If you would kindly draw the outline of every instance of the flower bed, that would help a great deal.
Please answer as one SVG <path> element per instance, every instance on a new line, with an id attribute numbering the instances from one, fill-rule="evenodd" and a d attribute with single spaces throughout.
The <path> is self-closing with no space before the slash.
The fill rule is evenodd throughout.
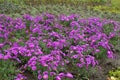
<path id="1" fill-rule="evenodd" d="M 75 74 L 73 70 L 79 70 L 76 72 L 80 73 L 79 69 L 85 68 L 86 70 L 91 67 L 94 67 L 99 64 L 98 60 L 102 58 L 114 58 L 113 53 L 114 55 L 114 46 L 111 40 L 115 38 L 119 39 L 120 33 L 120 23 L 116 21 L 109 20 L 97 18 L 91 18 L 83 19 L 78 15 L 73 14 L 68 16 L 64 15 L 56 16 L 51 14 L 45 13 L 34 17 L 27 14 L 25 16 L 24 14 L 22 18 L 15 18 L 15 19 L 4 15 L 0 15 L 0 59 L 7 60 L 13 60 L 19 65 L 19 69 L 23 72 L 27 70 L 29 70 L 33 72 L 37 72 L 38 80 L 45 79 L 43 80 L 51 79 L 62 80 L 67 78 L 69 79 L 71 78 L 76 79 L 77 74 Z M 26 79 L 26 77 L 20 73 L 20 75 L 19 73 L 15 79 L 15 80 L 19 80 Z"/>

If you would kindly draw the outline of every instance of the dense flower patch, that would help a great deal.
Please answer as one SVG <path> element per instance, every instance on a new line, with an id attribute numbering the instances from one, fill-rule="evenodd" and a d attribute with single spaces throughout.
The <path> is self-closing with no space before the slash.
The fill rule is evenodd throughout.
<path id="1" fill-rule="evenodd" d="M 114 58 L 113 54 L 114 52 L 113 50 L 114 46 L 110 42 L 111 39 L 115 37 L 119 37 L 120 33 L 120 24 L 119 22 L 103 19 L 97 18 L 93 18 L 83 19 L 78 15 L 73 14 L 68 16 L 63 15 L 57 16 L 50 14 L 44 14 L 34 17 L 26 14 L 21 18 L 17 18 L 15 19 L 4 15 L 0 15 L 0 59 L 6 60 L 8 59 L 17 61 L 18 64 L 22 64 L 21 68 L 19 69 L 24 71 L 28 68 L 29 68 L 33 71 L 37 71 L 38 73 L 38 78 L 39 80 L 43 79 L 46 80 L 50 77 L 52 77 L 57 80 L 61 80 L 65 78 L 74 78 L 74 77 L 73 73 L 68 71 L 66 68 L 69 64 L 71 64 L 76 67 L 80 68 L 85 67 L 86 69 L 90 67 L 94 67 L 99 64 L 98 61 L 100 54 L 104 54 L 109 58 Z M 19 73 L 15 79 L 15 80 L 26 79 L 26 77 Z M 104 50 L 104 53 L 101 53 L 102 50 Z"/>

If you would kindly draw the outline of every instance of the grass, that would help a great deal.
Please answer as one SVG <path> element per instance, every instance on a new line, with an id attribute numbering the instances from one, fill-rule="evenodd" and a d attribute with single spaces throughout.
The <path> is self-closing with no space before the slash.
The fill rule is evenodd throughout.
<path id="1" fill-rule="evenodd" d="M 94 10 L 107 12 L 120 14 L 120 9 L 119 4 L 120 6 L 120 0 L 110 0 L 112 1 L 105 5 L 100 5 L 93 7 Z"/>
<path id="2" fill-rule="evenodd" d="M 69 4 L 74 5 L 78 5 L 84 3 L 84 4 L 87 3 L 87 4 L 90 3 L 88 4 L 101 3 L 106 2 L 106 0 L 20 0 L 22 1 L 16 0 L 2 0 L 0 1 L 1 3 L 4 2 L 12 2 L 16 4 L 24 4 L 22 3 L 26 4 L 31 5 L 46 4 L 64 4 L 68 5 Z"/>
<path id="3" fill-rule="evenodd" d="M 61 2 L 59 2 L 63 0 L 52 0 L 50 5 L 50 2 L 49 0 L 48 1 L 49 4 L 45 3 L 46 0 L 42 0 L 38 2 L 38 0 L 34 0 L 32 3 L 31 0 L 20 0 L 22 1 L 16 0 L 0 0 L 0 10 L 1 8 L 0 13 L 1 13 L 9 15 L 13 17 L 21 17 L 21 15 L 26 14 L 30 14 L 34 16 L 34 15 L 38 15 L 44 12 L 52 13 L 53 14 L 57 15 L 61 14 L 65 14 L 67 15 L 75 13 L 76 14 L 80 14 L 82 18 L 93 17 L 98 17 L 110 19 L 119 20 L 120 22 L 120 17 L 119 10 L 113 10 L 115 9 L 117 9 L 113 7 L 111 8 L 112 7 L 107 7 L 103 5 L 95 6 L 94 7 L 88 2 L 92 1 L 91 2 L 94 0 L 90 0 L 86 3 L 87 0 L 75 0 L 78 1 L 82 4 L 75 6 L 73 0 L 66 0 L 64 4 Z M 6 1 L 8 3 L 3 3 Z M 44 4 L 40 4 L 43 2 L 44 2 Z M 113 8 L 114 8 L 112 11 L 111 9 Z M 89 4 L 91 5 L 88 5 Z"/>

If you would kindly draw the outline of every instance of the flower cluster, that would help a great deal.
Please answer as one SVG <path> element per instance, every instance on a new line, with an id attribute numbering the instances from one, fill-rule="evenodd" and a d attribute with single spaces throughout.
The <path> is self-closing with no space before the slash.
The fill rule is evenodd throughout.
<path id="1" fill-rule="evenodd" d="M 70 64 L 80 68 L 84 67 L 88 68 L 90 66 L 94 67 L 94 66 L 98 64 L 98 62 L 96 56 L 101 51 L 100 47 L 104 48 L 107 52 L 103 54 L 105 54 L 110 58 L 114 58 L 112 49 L 114 46 L 108 42 L 112 39 L 112 38 L 120 35 L 120 23 L 116 21 L 106 20 L 107 19 L 93 18 L 82 19 L 79 15 L 74 14 L 67 16 L 63 15 L 57 16 L 50 14 L 46 13 L 41 15 L 34 17 L 27 14 L 25 16 L 24 14 L 22 18 L 17 18 L 15 19 L 4 15 L 0 15 L 0 59 L 5 59 L 3 60 L 9 59 L 13 59 L 22 64 L 23 60 L 19 57 L 21 56 L 27 58 L 28 60 L 27 62 L 23 64 L 21 68 L 25 70 L 29 67 L 30 69 L 34 71 L 38 71 L 38 79 L 41 80 L 41 79 L 48 80 L 49 76 L 53 77 L 57 80 L 61 80 L 66 77 L 69 78 L 74 78 L 74 75 L 70 72 L 66 70 L 67 65 Z M 111 31 L 107 32 L 103 29 L 107 26 L 111 26 Z M 16 80 L 21 80 L 21 75 L 19 73 Z M 23 79 L 27 77 L 23 77 L 22 78 Z"/>

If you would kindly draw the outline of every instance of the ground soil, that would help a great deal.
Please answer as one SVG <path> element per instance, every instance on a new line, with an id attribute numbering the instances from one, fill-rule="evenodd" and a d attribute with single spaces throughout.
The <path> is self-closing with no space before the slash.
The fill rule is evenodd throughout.
<path id="1" fill-rule="evenodd" d="M 109 71 L 113 69 L 115 69 L 119 67 L 120 67 L 120 53 L 116 53 L 114 56 L 116 57 L 113 59 L 105 59 L 100 61 L 100 65 L 99 66 L 97 66 L 101 68 L 97 69 L 97 71 L 91 75 L 91 76 L 90 80 L 110 80 L 108 74 Z"/>

